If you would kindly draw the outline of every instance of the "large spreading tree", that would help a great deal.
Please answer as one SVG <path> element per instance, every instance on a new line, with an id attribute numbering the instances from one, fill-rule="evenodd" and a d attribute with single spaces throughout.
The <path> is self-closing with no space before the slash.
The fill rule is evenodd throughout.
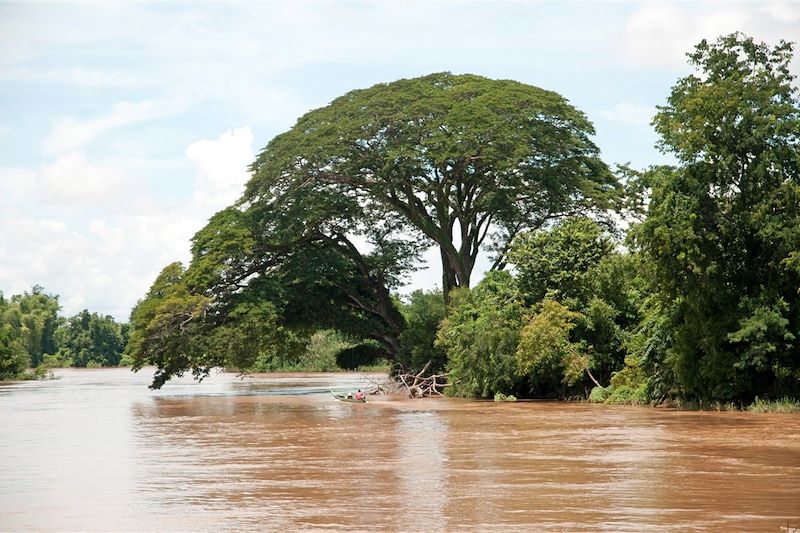
<path id="1" fill-rule="evenodd" d="M 256 301 L 268 301 L 282 327 L 306 329 L 334 328 L 367 342 L 355 351 L 377 353 L 371 345 L 390 358 L 397 358 L 409 343 L 400 337 L 407 324 L 391 294 L 418 265 L 421 252 L 433 245 L 439 246 L 443 269 L 442 292 L 469 285 L 478 252 L 490 242 L 495 252 L 495 268 L 502 268 L 511 239 L 523 230 L 539 228 L 561 217 L 577 213 L 602 215 L 619 202 L 620 187 L 589 138 L 595 132 L 586 117 L 558 94 L 513 81 L 443 73 L 355 90 L 300 118 L 294 127 L 271 141 L 252 164 L 253 175 L 238 203 L 216 215 L 194 238 L 192 264 L 180 275 L 184 307 L 162 308 L 156 291 L 141 303 L 132 317 L 134 347 L 152 349 L 135 355 L 138 367 L 149 362 L 159 365 L 160 381 L 189 367 L 202 374 L 209 363 L 219 363 L 219 351 L 207 357 L 189 353 L 201 346 L 219 347 L 219 343 L 182 343 L 166 357 L 162 351 L 163 325 L 196 332 L 188 339 L 210 338 L 216 329 L 234 326 L 243 315 L 237 310 Z M 140 312 L 153 306 L 153 315 Z M 154 327 L 152 317 L 163 319 Z"/>
<path id="2" fill-rule="evenodd" d="M 495 268 L 504 266 L 506 249 L 515 235 L 526 229 L 535 229 L 568 214 L 604 211 L 614 206 L 619 196 L 619 184 L 602 160 L 590 137 L 595 132 L 586 117 L 559 94 L 514 81 L 488 79 L 480 76 L 439 73 L 348 92 L 327 106 L 304 114 L 293 128 L 271 140 L 252 165 L 253 177 L 247 186 L 242 205 L 270 206 L 275 210 L 306 201 L 307 195 L 324 194 L 350 199 L 365 213 L 396 220 L 420 233 L 426 242 L 439 246 L 443 271 L 442 288 L 445 294 L 454 287 L 469 286 L 476 259 L 483 245 L 490 243 L 495 252 Z"/>

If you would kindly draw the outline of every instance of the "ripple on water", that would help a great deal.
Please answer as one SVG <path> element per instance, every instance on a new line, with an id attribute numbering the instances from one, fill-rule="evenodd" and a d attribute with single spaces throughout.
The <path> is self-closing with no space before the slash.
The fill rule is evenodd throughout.
<path id="1" fill-rule="evenodd" d="M 642 408 L 618 408 L 538 402 L 510 404 L 448 400 L 411 401 L 372 397 L 366 405 L 335 402 L 327 391 L 361 387 L 364 378 L 354 374 L 239 377 L 215 374 L 199 385 L 183 378 L 156 393 L 147 389 L 149 376 L 113 369 L 62 372 L 60 380 L 2 385 L 0 395 L 0 530 L 241 530 L 504 531 L 775 531 L 800 511 L 800 415 L 768 416 L 745 413 L 688 413 Z"/>

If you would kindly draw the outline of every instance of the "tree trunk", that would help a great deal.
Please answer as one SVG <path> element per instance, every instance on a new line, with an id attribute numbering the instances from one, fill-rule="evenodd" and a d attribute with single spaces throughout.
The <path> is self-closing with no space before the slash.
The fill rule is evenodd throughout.
<path id="1" fill-rule="evenodd" d="M 442 291 L 444 295 L 446 304 L 449 300 L 448 295 L 450 291 L 458 286 L 455 267 L 454 269 L 449 260 L 443 247 L 440 247 L 440 252 L 442 263 Z"/>
<path id="2" fill-rule="evenodd" d="M 597 386 L 601 388 L 603 388 L 603 387 L 595 378 L 592 374 L 588 367 L 588 365 L 585 369 L 589 377 L 595 384 Z"/>

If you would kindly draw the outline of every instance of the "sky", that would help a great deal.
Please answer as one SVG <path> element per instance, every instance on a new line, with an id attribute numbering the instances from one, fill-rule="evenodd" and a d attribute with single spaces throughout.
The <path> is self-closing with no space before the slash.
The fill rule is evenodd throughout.
<path id="1" fill-rule="evenodd" d="M 124 321 L 164 266 L 174 261 L 189 262 L 190 239 L 215 212 L 233 203 L 241 195 L 253 157 L 276 135 L 290 128 L 303 113 L 325 105 L 348 90 L 436 72 L 471 73 L 497 79 L 513 79 L 560 93 L 590 118 L 597 132 L 594 139 L 607 163 L 629 163 L 638 168 L 673 161 L 655 148 L 657 137 L 649 124 L 657 105 L 663 105 L 677 79 L 691 72 L 684 55 L 699 41 L 740 30 L 764 42 L 800 41 L 800 2 L 445 1 L 283 1 L 255 2 L 0 2 L 0 289 L 7 297 L 40 286 L 59 297 L 65 317 L 86 309 Z M 435 249 L 429 255 L 431 267 L 415 273 L 401 292 L 435 288 L 440 278 Z M 800 74 L 797 57 L 791 69 Z"/>

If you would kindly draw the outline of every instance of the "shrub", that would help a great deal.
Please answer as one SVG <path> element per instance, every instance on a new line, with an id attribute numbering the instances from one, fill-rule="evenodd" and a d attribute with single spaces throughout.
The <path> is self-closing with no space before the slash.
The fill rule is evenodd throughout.
<path id="1" fill-rule="evenodd" d="M 604 403 L 611 393 L 612 389 L 611 387 L 602 387 L 596 386 L 591 390 L 589 397 L 589 402 L 594 403 Z"/>
<path id="2" fill-rule="evenodd" d="M 609 395 L 605 400 L 605 403 L 615 405 L 640 405 L 648 403 L 647 388 L 645 384 L 643 384 L 635 388 L 625 385 L 618 387 L 613 387 Z"/>

